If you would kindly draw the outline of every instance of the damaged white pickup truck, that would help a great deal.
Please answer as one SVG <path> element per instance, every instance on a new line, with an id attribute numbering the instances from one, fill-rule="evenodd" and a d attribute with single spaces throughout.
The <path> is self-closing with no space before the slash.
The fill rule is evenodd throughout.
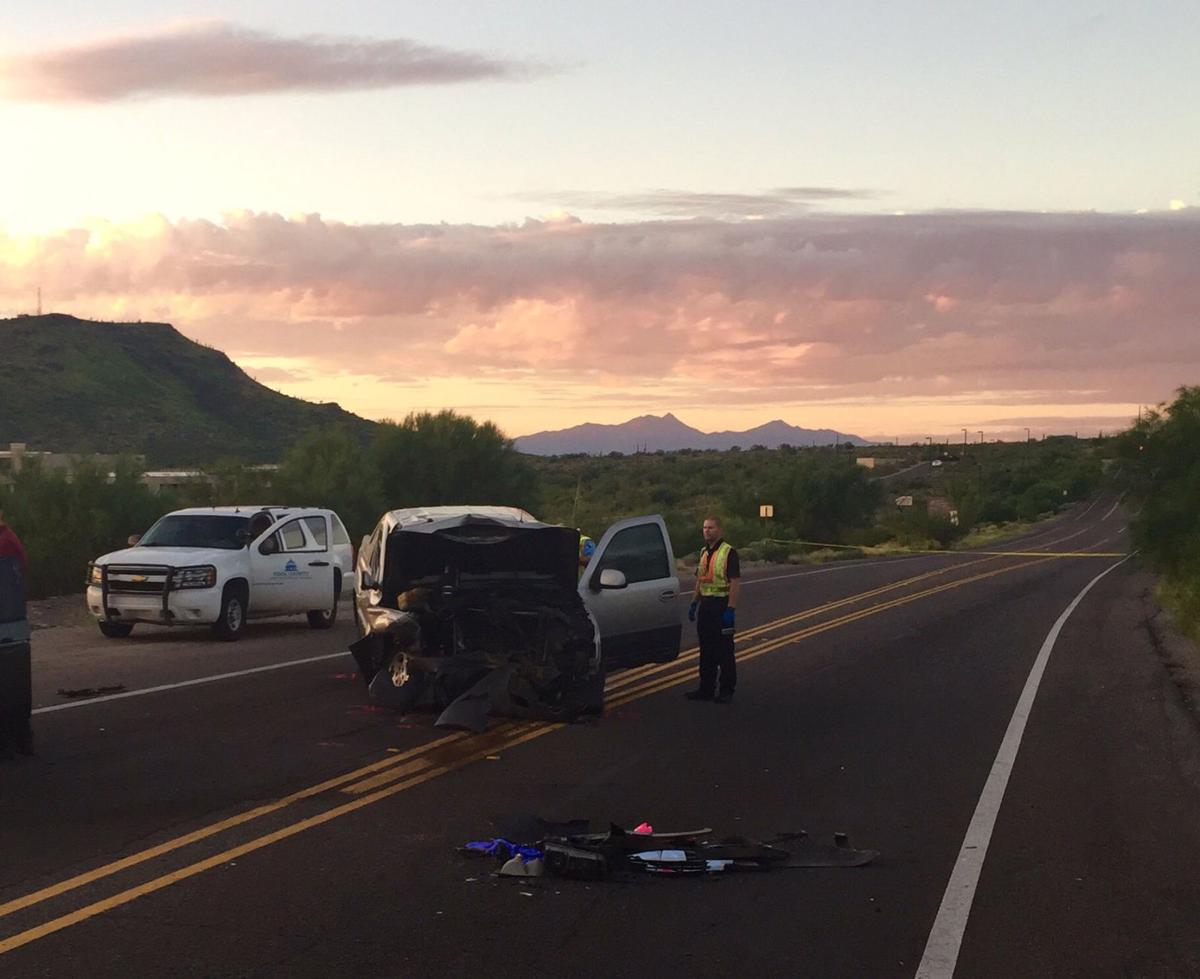
<path id="1" fill-rule="evenodd" d="M 356 570 L 355 610 L 362 636 L 351 648 L 373 703 L 402 711 L 420 708 L 441 710 L 438 725 L 482 731 L 489 715 L 564 721 L 602 710 L 606 669 L 673 660 L 679 654 L 682 618 L 674 556 L 663 518 L 649 515 L 620 521 L 606 532 L 580 576 L 578 530 L 540 523 L 525 511 L 509 507 L 475 506 L 395 510 L 386 514 L 360 548 Z"/>

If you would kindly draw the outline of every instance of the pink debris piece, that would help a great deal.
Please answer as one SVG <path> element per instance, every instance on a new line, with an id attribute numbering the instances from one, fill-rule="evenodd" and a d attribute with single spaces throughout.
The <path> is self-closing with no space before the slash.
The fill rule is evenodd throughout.
<path id="1" fill-rule="evenodd" d="M 654 832 L 653 828 L 648 822 L 644 822 L 633 830 L 633 834 L 648 835 L 652 835 Z"/>

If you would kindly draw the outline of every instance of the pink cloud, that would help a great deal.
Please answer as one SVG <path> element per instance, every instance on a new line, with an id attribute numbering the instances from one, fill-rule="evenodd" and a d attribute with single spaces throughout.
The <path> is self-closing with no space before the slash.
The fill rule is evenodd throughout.
<path id="1" fill-rule="evenodd" d="M 288 38 L 217 21 L 183 25 L 152 33 L 120 37 L 0 59 L 0 85 L 10 99 L 58 102 L 103 102 L 166 96 L 212 97 L 290 91 L 332 91 L 524 78 L 546 71 L 544 67 L 470 52 L 437 48 L 406 39 L 372 40 L 348 37 L 309 36 Z"/>
<path id="2" fill-rule="evenodd" d="M 314 371 L 355 371 L 401 381 L 419 376 L 499 378 L 536 386 L 594 384 L 600 376 L 633 384 L 671 383 L 665 396 L 749 404 L 851 398 L 873 403 L 904 395 L 987 400 L 987 392 L 1003 392 L 1008 404 L 1154 402 L 1200 374 L 1200 283 L 1193 270 L 1200 247 L 1200 217 L 1191 212 L 1142 215 L 1042 214 L 814 215 L 749 222 L 689 221 L 606 224 L 531 221 L 519 227 L 363 225 L 240 211 L 221 222 L 155 220 L 133 227 L 104 225 L 21 242 L 0 241 L 0 300 L 19 303 L 41 282 L 56 306 L 80 313 L 165 319 L 232 354 L 307 357 Z"/>

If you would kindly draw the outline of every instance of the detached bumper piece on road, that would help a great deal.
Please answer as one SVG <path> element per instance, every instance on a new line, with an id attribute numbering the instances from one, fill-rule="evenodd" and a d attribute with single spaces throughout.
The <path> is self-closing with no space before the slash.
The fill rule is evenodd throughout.
<path id="1" fill-rule="evenodd" d="M 663 876 L 720 874 L 728 872 L 812 868 L 856 867 L 866 865 L 878 856 L 878 851 L 851 849 L 844 834 L 836 834 L 834 843 L 826 845 L 810 840 L 806 833 L 783 834 L 768 843 L 736 836 L 720 837 L 708 829 L 671 833 L 630 832 L 614 824 L 602 832 L 589 832 L 587 822 L 563 824 L 542 823 L 542 834 L 536 843 L 517 844 L 504 839 L 469 843 L 460 851 L 469 856 L 492 856 L 505 861 L 497 872 L 502 876 L 547 876 L 583 880 L 600 880 L 648 874 Z M 537 870 L 522 870 L 522 866 Z"/>
<path id="2" fill-rule="evenodd" d="M 371 633 L 350 646 L 373 704 L 403 712 L 422 709 L 442 711 L 436 723 L 439 727 L 482 732 L 491 716 L 569 723 L 585 713 L 598 713 L 603 707 L 603 675 L 595 664 L 593 630 L 581 601 L 575 592 L 542 594 L 540 603 L 520 594 L 463 592 L 443 600 L 427 594 L 408 599 L 405 610 L 377 609 Z"/>

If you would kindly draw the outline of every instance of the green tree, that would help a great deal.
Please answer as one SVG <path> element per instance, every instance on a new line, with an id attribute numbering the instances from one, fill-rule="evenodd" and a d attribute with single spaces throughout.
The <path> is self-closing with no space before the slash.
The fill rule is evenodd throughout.
<path id="1" fill-rule="evenodd" d="M 34 597 L 82 591 L 88 563 L 99 555 L 125 546 L 128 535 L 145 531 L 170 506 L 139 482 L 140 472 L 131 460 L 121 460 L 112 473 L 87 460 L 79 463 L 72 473 L 44 470 L 35 460 L 14 476 L 11 485 L 0 488 L 0 507 L 25 544 L 30 560 L 29 594 Z"/>
<path id="2" fill-rule="evenodd" d="M 843 531 L 868 524 L 883 497 L 879 484 L 870 482 L 864 469 L 844 459 L 828 459 L 823 455 L 809 464 L 793 465 L 774 481 L 769 493 L 774 501 L 776 518 L 793 529 L 801 539 L 838 543 Z"/>
<path id="3" fill-rule="evenodd" d="M 536 471 L 492 422 L 480 423 L 448 409 L 437 413 L 410 413 L 402 423 L 383 423 L 371 452 L 387 508 L 425 505 L 478 503 L 517 506 L 532 510 L 538 503 Z"/>
<path id="4" fill-rule="evenodd" d="M 1133 539 L 1153 565 L 1173 576 L 1190 578 L 1200 590 L 1200 518 L 1196 504 L 1200 497 L 1200 386 L 1180 388 L 1176 401 L 1164 409 L 1150 412 L 1117 440 L 1116 457 L 1121 468 L 1121 477 L 1133 500 L 1141 504 L 1141 511 L 1132 522 Z"/>
<path id="5" fill-rule="evenodd" d="M 354 433 L 338 426 L 309 431 L 286 456 L 274 478 L 272 496 L 302 505 L 327 507 L 336 511 L 355 541 L 371 529 L 385 507 L 375 460 Z"/>

